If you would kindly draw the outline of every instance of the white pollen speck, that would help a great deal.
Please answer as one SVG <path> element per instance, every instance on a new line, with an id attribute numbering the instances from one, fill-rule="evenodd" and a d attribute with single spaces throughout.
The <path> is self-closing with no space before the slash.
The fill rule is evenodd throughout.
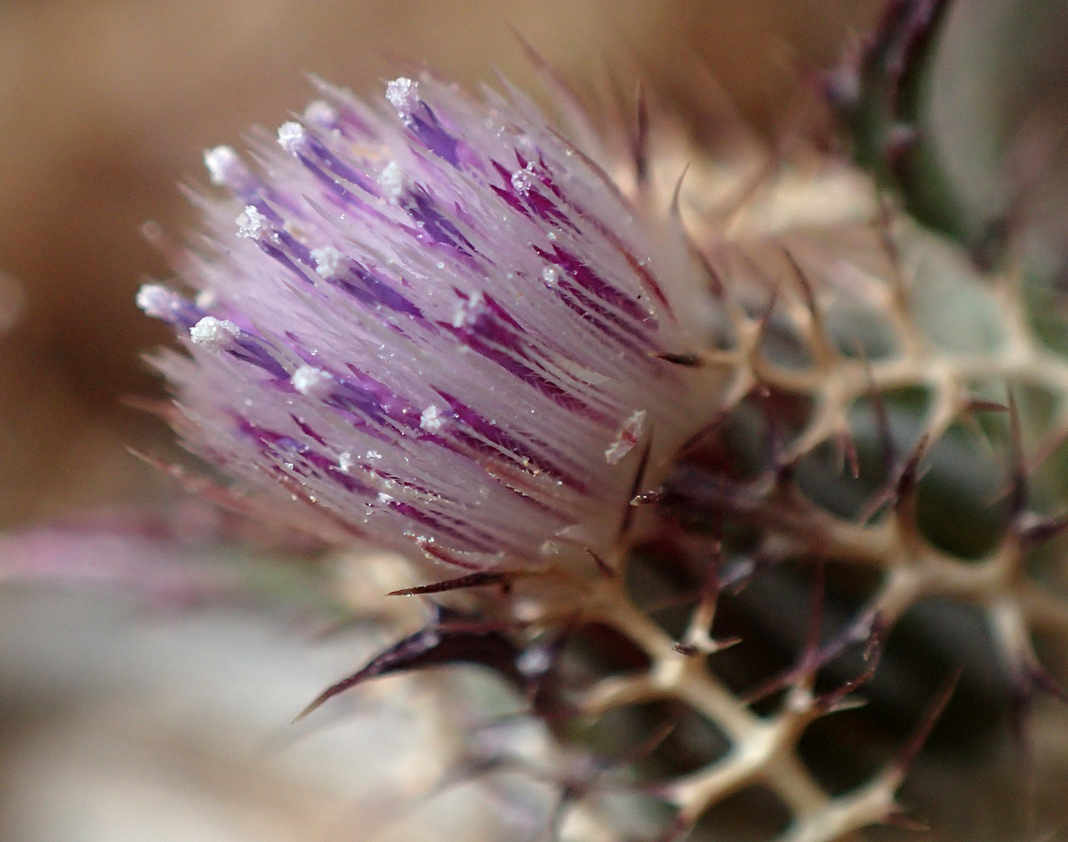
<path id="1" fill-rule="evenodd" d="M 383 492 L 381 492 L 376 496 L 379 502 L 388 504 L 389 502 L 393 501 L 394 498 L 390 495 Z"/>
<path id="2" fill-rule="evenodd" d="M 378 176 L 377 180 L 386 197 L 393 200 L 399 198 L 403 191 L 404 187 L 404 174 L 400 164 L 394 160 L 388 163 L 381 171 Z"/>
<path id="3" fill-rule="evenodd" d="M 305 396 L 320 399 L 327 397 L 333 387 L 333 377 L 327 372 L 312 366 L 305 365 L 298 368 L 291 377 L 291 382 L 295 390 Z"/>
<path id="4" fill-rule="evenodd" d="M 532 170 L 532 166 L 528 165 L 526 168 L 517 170 L 511 174 L 511 183 L 514 190 L 521 195 L 525 195 L 535 185 L 536 180 Z"/>
<path id="5" fill-rule="evenodd" d="M 315 262 L 317 274 L 325 279 L 335 279 L 340 276 L 344 257 L 340 251 L 330 245 L 311 250 L 311 256 Z"/>
<path id="6" fill-rule="evenodd" d="M 294 154 L 298 152 L 304 141 L 305 137 L 305 131 L 301 124 L 291 121 L 282 124 L 278 130 L 278 142 L 281 147 L 287 151 Z"/>
<path id="7" fill-rule="evenodd" d="M 379 460 L 383 457 L 379 451 L 371 450 L 366 453 L 366 458 L 373 460 Z"/>
<path id="8" fill-rule="evenodd" d="M 452 325 L 455 329 L 473 325 L 484 310 L 484 298 L 481 292 L 476 291 L 467 300 L 461 301 L 454 314 Z"/>
<path id="9" fill-rule="evenodd" d="M 541 273 L 541 277 L 546 286 L 551 288 L 557 285 L 559 278 L 558 270 L 553 267 L 544 267 Z"/>
<path id="10" fill-rule="evenodd" d="M 633 413 L 623 424 L 616 439 L 605 451 L 605 459 L 610 464 L 617 464 L 636 446 L 644 430 L 647 412 L 642 409 Z"/>
<path id="11" fill-rule="evenodd" d="M 338 469 L 343 473 L 348 474 L 354 463 L 351 452 L 346 451 L 338 454 Z"/>
<path id="12" fill-rule="evenodd" d="M 207 309 L 215 306 L 218 302 L 218 295 L 212 290 L 201 290 L 196 296 L 194 300 L 197 307 L 203 309 Z"/>
<path id="13" fill-rule="evenodd" d="M 258 239 L 264 234 L 268 226 L 268 219 L 253 206 L 245 206 L 244 212 L 239 215 L 235 221 L 238 227 L 238 237 Z"/>
<path id="14" fill-rule="evenodd" d="M 555 242 L 557 239 L 557 234 L 550 230 L 547 234 L 547 239 L 551 242 Z"/>
<path id="15" fill-rule="evenodd" d="M 141 287 L 137 294 L 136 301 L 138 307 L 147 315 L 153 318 L 168 320 L 176 313 L 183 303 L 181 297 L 172 290 L 164 286 L 156 284 L 146 284 Z"/>
<path id="16" fill-rule="evenodd" d="M 189 329 L 190 338 L 193 343 L 208 350 L 215 351 L 226 349 L 240 334 L 240 329 L 232 321 L 209 316 L 205 316 Z"/>
<path id="17" fill-rule="evenodd" d="M 303 116 L 306 122 L 325 129 L 333 129 L 337 124 L 339 117 L 338 113 L 334 107 L 322 100 L 315 100 L 308 104 L 303 112 Z"/>
<path id="18" fill-rule="evenodd" d="M 220 186 L 234 186 L 245 179 L 248 170 L 231 146 L 222 145 L 204 152 L 204 163 L 209 175 L 211 183 Z"/>
<path id="19" fill-rule="evenodd" d="M 439 408 L 435 405 L 431 405 L 422 412 L 420 419 L 420 427 L 429 432 L 438 432 L 444 425 L 446 420 L 441 414 Z"/>
<path id="20" fill-rule="evenodd" d="M 402 116 L 409 116 L 413 102 L 418 100 L 418 83 L 406 77 L 400 77 L 386 84 L 386 97 Z"/>

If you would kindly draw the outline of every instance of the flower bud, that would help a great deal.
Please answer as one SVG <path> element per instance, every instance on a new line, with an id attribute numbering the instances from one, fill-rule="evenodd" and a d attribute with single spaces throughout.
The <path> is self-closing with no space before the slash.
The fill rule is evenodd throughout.
<path id="1" fill-rule="evenodd" d="M 212 182 L 233 191 L 233 199 L 203 198 L 214 253 L 182 262 L 183 280 L 201 293 L 191 302 L 152 284 L 138 299 L 147 313 L 175 325 L 190 355 L 164 354 L 156 362 L 175 388 L 183 413 L 178 426 L 188 445 L 242 484 L 289 498 L 295 491 L 354 533 L 393 547 L 416 545 L 436 558 L 471 568 L 536 566 L 547 554 L 610 549 L 644 468 L 651 482 L 677 448 L 712 413 L 715 390 L 711 375 L 663 360 L 703 344 L 707 309 L 699 270 L 667 214 L 628 198 L 592 160 L 560 136 L 528 102 L 489 94 L 482 103 L 430 78 L 391 81 L 381 107 L 375 109 L 324 85 L 321 99 L 256 151 L 263 173 L 256 174 L 226 146 L 205 155 Z"/>

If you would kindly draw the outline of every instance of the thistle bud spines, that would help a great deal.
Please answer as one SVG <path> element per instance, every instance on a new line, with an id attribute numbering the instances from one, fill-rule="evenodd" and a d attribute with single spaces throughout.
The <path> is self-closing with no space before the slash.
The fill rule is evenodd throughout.
<path id="1" fill-rule="evenodd" d="M 377 675 L 464 662 L 497 672 L 561 738 L 620 711 L 653 711 L 655 739 L 637 726 L 615 736 L 659 758 L 657 781 L 631 789 L 653 794 L 674 812 L 662 839 L 684 839 L 714 806 L 750 787 L 764 788 L 788 815 L 780 839 L 831 842 L 872 823 L 902 821 L 895 794 L 935 716 L 916 713 L 917 735 L 906 752 L 851 788 L 836 791 L 817 778 L 801 747 L 813 724 L 851 708 L 887 655 L 891 630 L 915 605 L 932 597 L 966 605 L 983 618 L 1020 699 L 1054 686 L 1034 654 L 1033 628 L 1068 628 L 1068 604 L 1028 574 L 1038 546 L 1058 536 L 1063 518 L 1035 504 L 1023 439 L 1055 451 L 1068 429 L 1068 361 L 1040 341 L 1015 275 L 990 273 L 904 216 L 844 162 L 802 148 L 793 159 L 759 167 L 760 182 L 722 186 L 726 168 L 687 148 L 687 181 L 665 180 L 645 111 L 634 178 L 617 180 L 592 162 L 607 156 L 574 147 L 519 95 L 477 101 L 426 75 L 390 81 L 378 109 L 322 84 L 321 98 L 258 147 L 255 171 L 226 146 L 205 154 L 210 179 L 233 198 L 202 198 L 213 245 L 182 274 L 193 300 L 151 283 L 137 297 L 145 313 L 173 324 L 188 353 L 158 356 L 183 411 L 177 425 L 189 447 L 312 532 L 390 545 L 413 558 L 422 581 L 395 594 L 435 599 L 430 622 L 321 695 L 312 707 Z M 762 637 L 793 640 L 795 658 L 744 683 L 747 644 Z M 592 808 L 598 777 L 560 773 L 563 806 L 578 814 Z M 682 751 L 689 738 L 661 732 L 670 716 L 715 730 L 722 750 Z M 985 503 L 989 483 L 968 462 L 986 436 L 985 474 L 1003 477 L 1007 513 Z M 941 487 L 986 540 L 930 515 Z M 1044 393 L 1055 409 L 1044 421 L 1015 401 L 1020 388 Z M 744 602 L 767 581 L 789 598 L 773 603 Z M 803 198 L 813 194 L 835 200 L 814 209 Z"/>

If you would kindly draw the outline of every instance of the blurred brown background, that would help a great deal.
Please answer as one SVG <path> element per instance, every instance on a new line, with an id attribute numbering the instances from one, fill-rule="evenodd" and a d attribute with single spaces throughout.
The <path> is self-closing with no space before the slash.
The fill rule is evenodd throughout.
<path id="1" fill-rule="evenodd" d="M 878 0 L 576 0 L 416 0 L 4 0 L 0 0 L 0 316 L 23 293 L 21 321 L 0 338 L 0 526 L 41 519 L 80 504 L 165 494 L 166 484 L 125 452 L 126 443 L 149 449 L 166 433 L 139 413 L 118 407 L 120 396 L 157 391 L 138 354 L 166 339 L 166 332 L 134 309 L 133 295 L 145 276 L 167 277 L 166 265 L 140 236 L 140 225 L 152 218 L 179 239 L 194 221 L 176 186 L 182 180 L 202 181 L 201 150 L 220 143 L 240 144 L 243 132 L 255 122 L 274 127 L 311 97 L 303 72 L 310 72 L 372 96 L 403 60 L 422 61 L 467 84 L 493 80 L 495 69 L 526 85 L 533 73 L 510 27 L 528 39 L 563 75 L 579 84 L 615 65 L 634 66 L 685 111 L 700 111 L 699 85 L 689 81 L 704 62 L 760 126 L 770 126 L 799 71 L 831 63 L 843 41 L 871 24 L 881 4 Z"/>

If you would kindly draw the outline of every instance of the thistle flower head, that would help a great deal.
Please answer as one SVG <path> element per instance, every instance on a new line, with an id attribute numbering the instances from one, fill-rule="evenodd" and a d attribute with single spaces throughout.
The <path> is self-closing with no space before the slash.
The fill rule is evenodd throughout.
<path id="1" fill-rule="evenodd" d="M 600 550 L 611 541 L 647 451 L 654 466 L 696 429 L 709 411 L 710 391 L 694 387 L 695 374 L 660 358 L 703 344 L 701 283 L 683 239 L 658 214 L 627 198 L 597 165 L 547 124 L 535 107 L 516 93 L 477 100 L 428 77 L 392 80 L 378 109 L 321 84 L 322 99 L 255 147 L 253 168 L 226 146 L 204 155 L 212 182 L 229 190 L 233 199 L 199 198 L 210 229 L 209 254 L 189 257 L 181 268 L 194 299 L 155 284 L 142 287 L 138 301 L 143 310 L 174 325 L 190 354 L 163 353 L 157 362 L 178 392 L 182 415 L 178 425 L 188 445 L 242 484 L 312 503 L 352 532 L 395 546 L 417 544 L 430 555 L 465 566 L 529 565 L 568 542 Z"/>

